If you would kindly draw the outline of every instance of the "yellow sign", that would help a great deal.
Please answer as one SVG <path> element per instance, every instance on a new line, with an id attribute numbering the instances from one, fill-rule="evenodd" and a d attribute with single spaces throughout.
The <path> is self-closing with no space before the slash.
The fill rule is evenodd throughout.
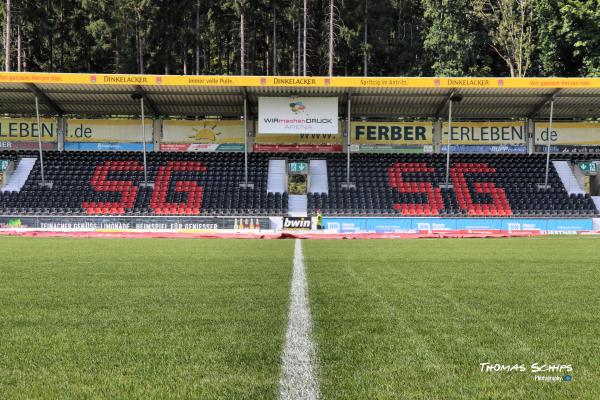
<path id="1" fill-rule="evenodd" d="M 150 75 L 94 74 L 77 74 L 14 72 L 1 72 L 0 77 L 0 82 L 21 84 L 25 83 L 46 84 L 120 85 L 131 86 L 137 85 L 148 86 L 193 86 L 256 87 L 301 87 L 396 88 L 488 88 L 496 89 L 509 88 L 528 88 L 532 89 L 553 88 L 600 88 L 600 78 L 455 78 L 421 77 L 370 78 L 364 77 L 311 77 L 283 76 L 279 77 L 247 76 L 202 76 Z"/>
<path id="2" fill-rule="evenodd" d="M 142 142 L 142 137 L 141 120 L 127 119 L 69 119 L 67 122 L 67 133 L 64 139 L 69 142 Z M 145 133 L 147 142 L 152 142 L 152 120 L 145 120 Z"/>
<path id="3" fill-rule="evenodd" d="M 382 144 L 405 145 L 413 145 L 432 144 L 432 136 L 433 124 L 430 122 L 357 122 L 351 122 L 352 144 Z"/>
<path id="4" fill-rule="evenodd" d="M 165 120 L 163 123 L 163 134 L 162 143 L 186 143 L 209 144 L 244 143 L 244 122 L 240 120 L 213 120 L 206 119 L 202 120 Z"/>
<path id="5" fill-rule="evenodd" d="M 550 134 L 550 141 L 552 144 L 571 145 L 600 145 L 600 123 L 588 122 L 577 123 L 575 122 L 560 122 L 552 124 L 552 130 Z M 535 123 L 535 143 L 543 145 L 547 143 L 548 137 L 548 133 L 549 123 Z"/>
<path id="6" fill-rule="evenodd" d="M 524 122 L 505 121 L 507 122 L 452 122 L 451 144 L 483 145 L 495 145 L 524 144 L 526 140 L 527 136 L 526 128 Z M 447 144 L 448 124 L 447 122 L 443 124 L 443 133 L 442 144 Z"/>
<path id="7" fill-rule="evenodd" d="M 9 141 L 37 141 L 40 135 L 43 142 L 57 142 L 58 138 L 58 128 L 56 120 L 52 119 L 41 119 L 42 129 L 40 130 L 35 118 L 0 118 L 0 142 Z"/>

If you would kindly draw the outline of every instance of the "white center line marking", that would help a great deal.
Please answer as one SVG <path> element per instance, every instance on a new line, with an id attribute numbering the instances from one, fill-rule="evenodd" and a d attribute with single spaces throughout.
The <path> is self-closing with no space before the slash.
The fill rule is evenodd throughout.
<path id="1" fill-rule="evenodd" d="M 308 292 L 304 260 L 302 250 L 302 244 L 300 239 L 295 240 L 295 249 L 290 297 L 290 303 L 286 340 L 282 357 L 282 367 L 279 385 L 279 400 L 296 400 L 301 399 L 314 400 L 319 399 L 319 389 L 316 374 L 316 367 L 317 363 L 315 345 L 312 339 L 312 323 L 308 298 Z"/>

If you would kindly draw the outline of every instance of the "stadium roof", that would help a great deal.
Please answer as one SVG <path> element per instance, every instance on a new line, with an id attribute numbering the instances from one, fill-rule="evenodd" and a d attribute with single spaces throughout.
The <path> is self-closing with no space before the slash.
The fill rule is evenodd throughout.
<path id="1" fill-rule="evenodd" d="M 144 97 L 147 114 L 165 116 L 242 116 L 244 98 L 248 99 L 251 114 L 256 115 L 259 96 L 339 96 L 341 107 L 345 107 L 347 99 L 351 95 L 353 117 L 389 118 L 434 118 L 446 116 L 450 95 L 457 93 L 463 95 L 463 101 L 453 109 L 454 118 L 497 119 L 532 117 L 538 119 L 548 119 L 550 100 L 554 99 L 554 117 L 562 119 L 600 118 L 600 78 L 471 78 L 401 77 L 391 78 L 331 77 L 184 76 L 33 73 L 9 73 L 0 73 L 0 113 L 11 115 L 35 115 L 35 95 L 40 100 L 40 113 L 47 115 L 74 115 L 83 116 L 106 115 L 139 115 L 139 104 L 130 96 L 136 92 Z"/>

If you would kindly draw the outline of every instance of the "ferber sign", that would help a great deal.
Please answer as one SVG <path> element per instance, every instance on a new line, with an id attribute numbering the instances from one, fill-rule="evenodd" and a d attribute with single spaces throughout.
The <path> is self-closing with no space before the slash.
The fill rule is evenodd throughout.
<path id="1" fill-rule="evenodd" d="M 5 142 L 37 142 L 40 135 L 41 137 L 41 142 L 51 142 L 56 143 L 58 136 L 58 129 L 56 120 L 47 118 L 41 119 L 42 129 L 39 129 L 37 122 L 35 118 L 0 118 L 0 141 Z M 8 148 L 13 146 L 2 146 Z"/>
<path id="2" fill-rule="evenodd" d="M 258 134 L 338 134 L 338 101 L 337 97 L 318 98 L 310 97 L 259 97 L 259 111 Z"/>
<path id="3" fill-rule="evenodd" d="M 417 145 L 432 144 L 432 136 L 433 124 L 429 122 L 416 123 L 396 122 L 351 122 L 352 142 L 356 144 L 377 145 L 381 144 L 402 145 Z"/>

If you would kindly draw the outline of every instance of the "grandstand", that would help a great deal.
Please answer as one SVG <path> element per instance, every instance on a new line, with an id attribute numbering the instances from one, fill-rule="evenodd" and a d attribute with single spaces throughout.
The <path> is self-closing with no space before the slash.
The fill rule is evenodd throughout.
<path id="1" fill-rule="evenodd" d="M 148 174 L 155 187 L 139 187 L 143 180 L 142 155 L 138 152 L 45 152 L 46 180 L 53 182 L 52 188 L 40 187 L 40 171 L 38 159 L 20 191 L 6 191 L 0 194 L 1 213 L 8 215 L 135 215 L 284 216 L 288 214 L 288 196 L 286 192 L 268 192 L 268 160 L 288 157 L 297 160 L 321 159 L 327 162 L 328 192 L 307 193 L 307 213 L 313 216 L 318 208 L 328 215 L 361 216 L 480 216 L 491 217 L 510 216 L 533 217 L 593 217 L 598 213 L 589 193 L 568 194 L 555 169 L 551 169 L 548 189 L 537 187 L 544 179 L 545 155 L 455 155 L 452 167 L 453 188 L 439 188 L 444 181 L 444 155 L 395 155 L 361 154 L 354 156 L 351 179 L 357 186 L 348 189 L 341 185 L 346 180 L 345 155 L 253 153 L 249 155 L 249 180 L 255 184 L 252 188 L 239 187 L 244 178 L 244 156 L 240 153 L 183 153 L 157 152 L 148 154 Z M 1 157 L 9 159 L 36 156 L 30 153 L 4 152 Z"/>
<path id="2" fill-rule="evenodd" d="M 0 73 L 0 222 L 1 262 L 0 276 L 0 398 L 67 398 L 337 399 L 398 398 L 477 399 L 481 398 L 590 399 L 600 392 L 600 380 L 589 350 L 598 345 L 600 194 L 600 79 L 231 77 Z"/>
<path id="3" fill-rule="evenodd" d="M 67 217 L 71 216 L 200 217 L 260 217 L 315 216 L 320 209 L 326 217 L 563 218 L 593 218 L 599 214 L 596 177 L 585 178 L 577 168 L 579 162 L 594 162 L 595 141 L 560 146 L 538 135 L 536 125 L 550 124 L 571 123 L 598 117 L 598 79 L 458 79 L 426 78 L 380 79 L 338 78 L 282 79 L 270 77 L 222 77 L 126 76 L 64 74 L 0 73 L 0 102 L 8 115 L 37 115 L 36 123 L 11 127 L 8 119 L 0 136 L 11 150 L 0 151 L 0 157 L 13 167 L 0 192 L 0 214 L 9 217 L 28 216 Z M 278 96 L 336 99 L 337 123 L 334 134 L 322 135 L 280 143 L 260 131 L 259 100 Z M 94 129 L 84 127 L 86 123 L 111 124 L 111 120 L 67 120 L 66 115 L 80 117 L 142 117 L 141 129 L 135 124 L 101 128 L 111 131 L 94 144 Z M 286 185 L 290 178 L 286 165 L 291 162 L 306 165 L 306 184 L 301 194 L 290 194 Z M 184 138 L 186 144 L 169 143 L 170 124 L 204 121 L 203 126 Z M 480 130 L 489 138 L 485 145 L 461 144 L 476 137 L 474 129 L 483 121 L 490 121 L 491 131 Z M 447 143 L 445 115 L 458 126 L 457 144 Z M 239 134 L 232 142 L 219 142 L 221 131 L 238 122 Z M 120 151 L 85 151 L 92 144 L 92 149 L 113 148 Z M 375 124 L 354 130 L 354 123 Z M 43 115 L 41 134 L 34 134 Z M 233 146 L 234 152 L 223 151 L 220 146 Z M 506 139 L 509 131 L 518 138 Z M 148 112 L 152 123 L 143 119 Z"/>

